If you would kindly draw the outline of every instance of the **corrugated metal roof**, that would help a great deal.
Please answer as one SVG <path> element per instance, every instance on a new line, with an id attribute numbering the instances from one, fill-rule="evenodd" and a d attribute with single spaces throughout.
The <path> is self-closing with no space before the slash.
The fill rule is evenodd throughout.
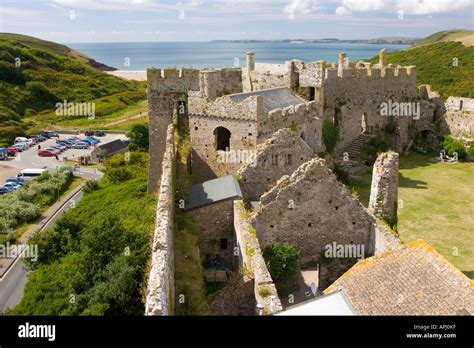
<path id="1" fill-rule="evenodd" d="M 185 204 L 185 210 L 189 210 L 231 198 L 242 198 L 240 187 L 236 179 L 231 175 L 222 177 L 191 186 L 189 190 Z"/>
<path id="2" fill-rule="evenodd" d="M 305 101 L 292 92 L 289 88 L 284 87 L 282 88 L 277 88 L 245 93 L 236 94 L 229 96 L 233 102 L 241 102 L 245 99 L 251 96 L 263 96 L 264 100 L 264 108 L 266 112 L 272 111 L 272 110 L 280 108 L 282 109 L 291 106 L 295 106 L 299 104 L 304 103 Z"/>

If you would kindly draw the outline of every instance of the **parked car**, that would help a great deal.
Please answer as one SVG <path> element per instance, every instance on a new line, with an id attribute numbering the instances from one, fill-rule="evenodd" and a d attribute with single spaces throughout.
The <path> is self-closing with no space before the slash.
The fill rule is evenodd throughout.
<path id="1" fill-rule="evenodd" d="M 0 147 L 0 160 L 8 159 L 8 155 L 7 148 L 5 147 Z"/>
<path id="2" fill-rule="evenodd" d="M 68 149 L 67 148 L 66 146 L 59 144 L 55 144 L 57 145 L 53 145 L 52 148 L 55 148 L 61 151 L 62 152 Z"/>
<path id="3" fill-rule="evenodd" d="M 15 147 L 11 146 L 10 145 L 7 149 L 7 152 L 9 156 L 14 156 L 16 155 L 18 151 Z"/>
<path id="4" fill-rule="evenodd" d="M 38 155 L 41 157 L 52 157 L 57 155 L 58 154 L 52 151 L 46 150 L 42 150 L 38 152 Z"/>
<path id="5" fill-rule="evenodd" d="M 11 182 L 8 182 L 3 185 L 4 188 L 11 189 L 12 191 L 21 188 L 21 185 L 16 184 Z"/>
<path id="6" fill-rule="evenodd" d="M 106 135 L 106 133 L 104 131 L 100 130 L 96 130 L 95 132 L 95 136 L 102 137 Z"/>
<path id="7" fill-rule="evenodd" d="M 65 147 L 69 149 L 69 147 L 70 149 L 73 143 L 63 140 L 64 141 L 58 141 L 57 144 Z"/>
<path id="8" fill-rule="evenodd" d="M 3 187 L 0 187 L 0 195 L 3 194 L 5 194 L 10 192 L 12 191 L 8 189 Z"/>
<path id="9" fill-rule="evenodd" d="M 85 131 L 84 135 L 87 136 L 92 136 L 94 135 L 94 131 L 92 130 L 89 130 Z"/>
<path id="10" fill-rule="evenodd" d="M 78 142 L 74 144 L 73 143 L 72 148 L 77 149 L 86 149 L 91 145 L 85 142 Z"/>
<path id="11" fill-rule="evenodd" d="M 55 153 L 57 155 L 58 155 L 62 152 L 58 149 L 54 148 L 50 147 L 51 148 L 47 148 L 44 150 L 49 151 Z"/>
<path id="12" fill-rule="evenodd" d="M 20 152 L 25 150 L 29 147 L 25 144 L 27 143 L 17 143 L 11 146 L 16 149 L 16 150 Z"/>
<path id="13" fill-rule="evenodd" d="M 6 180 L 6 182 L 17 182 L 23 184 L 27 183 L 26 182 L 23 178 L 17 177 L 8 177 Z"/>
<path id="14" fill-rule="evenodd" d="M 46 130 L 40 134 L 44 135 L 48 138 L 59 137 L 58 133 L 54 131 Z"/>
<path id="15" fill-rule="evenodd" d="M 99 143 L 100 141 L 101 140 L 93 136 L 89 136 L 86 138 L 95 141 L 93 142 Z"/>
<path id="16" fill-rule="evenodd" d="M 42 142 L 46 140 L 48 138 L 40 134 L 39 134 L 37 135 L 36 136 L 37 140 L 40 142 Z"/>
<path id="17" fill-rule="evenodd" d="M 25 137 L 16 137 L 14 141 L 14 144 L 27 142 L 28 139 Z"/>

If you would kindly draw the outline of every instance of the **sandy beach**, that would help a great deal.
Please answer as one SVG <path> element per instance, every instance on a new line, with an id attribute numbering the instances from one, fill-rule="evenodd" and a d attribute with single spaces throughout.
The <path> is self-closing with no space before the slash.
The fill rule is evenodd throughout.
<path id="1" fill-rule="evenodd" d="M 107 73 L 127 80 L 146 81 L 147 77 L 146 75 L 146 71 L 133 71 L 117 70 L 115 71 L 108 71 Z"/>

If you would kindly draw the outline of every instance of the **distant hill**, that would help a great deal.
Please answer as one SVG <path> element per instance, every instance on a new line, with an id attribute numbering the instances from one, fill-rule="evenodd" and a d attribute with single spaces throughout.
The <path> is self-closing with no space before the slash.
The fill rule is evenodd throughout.
<path id="1" fill-rule="evenodd" d="M 134 81 L 127 81 L 103 72 L 101 70 L 110 70 L 110 68 L 93 60 L 80 52 L 63 45 L 23 35 L 0 33 L 0 143 L 9 141 L 12 135 L 5 135 L 5 132 L 14 133 L 29 126 L 21 122 L 26 116 L 33 124 L 38 113 L 55 111 L 55 103 L 65 101 L 71 102 L 84 102 L 95 103 L 95 113 L 98 118 L 123 109 L 128 106 L 146 98 L 145 84 Z"/>
<path id="2" fill-rule="evenodd" d="M 295 41 L 303 43 L 355 43 L 378 44 L 388 44 L 411 45 L 416 44 L 420 40 L 419 38 L 397 37 L 379 37 L 381 38 L 367 39 L 352 39 L 342 40 L 335 38 L 309 39 L 291 39 L 269 40 L 215 40 L 212 42 L 220 42 L 243 43 L 259 43 L 263 42 L 276 43 L 295 42 Z"/>
<path id="3" fill-rule="evenodd" d="M 474 36 L 474 30 L 453 29 L 453 30 L 442 31 L 433 34 L 423 39 L 419 40 L 416 44 L 416 46 L 420 46 L 424 45 L 433 44 L 441 42 L 452 41 L 457 41 L 461 42 L 466 46 L 471 46 L 474 44 L 473 40 Z"/>

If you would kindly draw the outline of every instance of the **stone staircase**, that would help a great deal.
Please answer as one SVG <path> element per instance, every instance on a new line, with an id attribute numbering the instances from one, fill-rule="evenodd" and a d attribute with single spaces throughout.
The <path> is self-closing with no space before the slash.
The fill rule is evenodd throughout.
<path id="1" fill-rule="evenodd" d="M 358 155 L 362 152 L 364 145 L 368 143 L 371 139 L 375 137 L 375 135 L 362 133 L 357 137 L 354 140 L 344 152 L 349 154 L 349 161 L 359 162 L 358 159 Z"/>

